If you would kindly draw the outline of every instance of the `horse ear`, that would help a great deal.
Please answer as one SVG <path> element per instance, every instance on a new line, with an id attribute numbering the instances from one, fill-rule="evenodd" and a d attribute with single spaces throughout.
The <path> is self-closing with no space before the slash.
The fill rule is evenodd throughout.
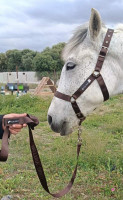
<path id="1" fill-rule="evenodd" d="M 91 14 L 89 24 L 89 32 L 90 36 L 92 39 L 96 39 L 100 32 L 101 28 L 101 24 L 102 24 L 100 15 L 99 14 L 93 7 L 91 10 Z"/>

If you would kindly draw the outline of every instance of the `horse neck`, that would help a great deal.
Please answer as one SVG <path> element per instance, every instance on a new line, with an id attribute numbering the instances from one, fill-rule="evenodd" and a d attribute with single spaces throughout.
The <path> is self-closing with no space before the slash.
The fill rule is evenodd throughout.
<path id="1" fill-rule="evenodd" d="M 122 64 L 121 73 L 120 77 L 120 81 L 119 90 L 118 94 L 123 94 L 123 62 Z M 123 58 L 122 57 L 122 59 L 123 59 Z"/>
<path id="2" fill-rule="evenodd" d="M 118 76 L 117 79 L 118 83 L 117 94 L 123 94 L 123 31 L 122 33 L 122 37 L 120 37 L 120 34 L 118 34 L 120 39 L 118 39 L 117 38 L 116 41 L 117 42 L 117 39 L 118 41 L 118 44 L 116 43 L 116 47 L 117 51 L 116 50 L 117 62 L 119 64 L 115 65 L 117 66 L 117 72 Z"/>
<path id="3" fill-rule="evenodd" d="M 110 61 L 111 65 L 110 66 L 110 70 L 111 70 L 113 75 L 112 80 L 112 81 L 114 80 L 115 81 L 115 85 L 110 87 L 112 88 L 112 89 L 111 96 L 113 96 L 119 94 L 123 94 L 123 31 L 116 30 L 115 32 L 114 30 L 114 33 L 111 44 L 110 49 L 112 56 Z"/>
<path id="4" fill-rule="evenodd" d="M 121 73 L 118 74 L 120 74 L 118 78 L 119 79 L 118 92 L 117 94 L 123 94 L 123 65 L 122 63 L 121 69 Z"/>
<path id="5" fill-rule="evenodd" d="M 123 50 L 122 52 L 122 56 L 121 60 L 122 58 L 121 70 L 120 83 L 120 87 L 119 91 L 122 95 L 123 93 Z"/>
<path id="6" fill-rule="evenodd" d="M 120 38 L 119 41 L 119 45 L 117 46 L 119 57 L 118 55 L 119 61 L 118 59 L 119 67 L 118 65 L 119 70 L 118 68 L 119 72 L 118 80 L 119 80 L 118 94 L 123 94 L 123 31 L 122 33 L 122 37 L 118 37 Z"/>

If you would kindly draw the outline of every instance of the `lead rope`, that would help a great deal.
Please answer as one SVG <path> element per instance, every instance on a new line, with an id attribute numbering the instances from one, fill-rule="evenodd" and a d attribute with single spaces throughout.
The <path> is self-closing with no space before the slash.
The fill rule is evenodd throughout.
<path id="1" fill-rule="evenodd" d="M 82 130 L 81 125 L 78 125 L 78 144 L 81 144 L 82 146 Z"/>
<path id="2" fill-rule="evenodd" d="M 51 195 L 52 196 L 56 198 L 59 198 L 63 196 L 69 192 L 72 187 L 73 184 L 76 177 L 78 164 L 78 160 L 80 152 L 81 144 L 82 146 L 82 141 L 81 136 L 82 130 L 79 124 L 78 130 L 78 134 L 77 151 L 77 162 L 71 179 L 66 187 L 62 190 L 57 193 L 51 193 L 48 187 L 47 181 L 45 175 L 41 161 L 35 144 L 34 141 L 32 133 L 30 126 L 29 125 L 29 130 L 30 146 L 33 160 L 36 171 L 41 184 L 45 191 Z"/>
<path id="3" fill-rule="evenodd" d="M 78 134 L 77 151 L 77 162 L 71 179 L 66 187 L 62 190 L 57 193 L 54 194 L 50 192 L 48 186 L 46 178 L 41 161 L 39 156 L 38 151 L 33 138 L 32 130 L 33 130 L 35 126 L 37 126 L 39 122 L 37 118 L 33 116 L 28 115 L 25 117 L 16 119 L 14 118 L 4 119 L 4 126 L 6 127 L 4 133 L 4 135 L 2 141 L 2 146 L 0 154 L 0 161 L 6 161 L 8 157 L 8 144 L 9 130 L 9 126 L 12 126 L 10 125 L 15 124 L 15 120 L 18 124 L 22 124 L 26 123 L 28 126 L 29 131 L 29 135 L 30 147 L 34 164 L 37 174 L 41 184 L 45 191 L 49 193 L 52 196 L 56 198 L 62 197 L 63 196 L 69 192 L 73 184 L 76 177 L 77 172 L 78 162 L 80 151 L 80 150 L 82 143 L 81 135 L 82 131 L 80 126 L 81 124 L 81 120 L 78 127 Z"/>

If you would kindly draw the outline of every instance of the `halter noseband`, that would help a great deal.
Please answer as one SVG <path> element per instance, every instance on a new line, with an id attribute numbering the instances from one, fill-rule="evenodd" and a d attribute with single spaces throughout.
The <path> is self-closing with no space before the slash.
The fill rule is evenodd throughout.
<path id="1" fill-rule="evenodd" d="M 63 100 L 70 102 L 75 113 L 77 117 L 80 121 L 79 122 L 79 126 L 85 119 L 85 117 L 81 111 L 76 101 L 81 94 L 92 84 L 94 80 L 97 80 L 98 83 L 102 92 L 104 98 L 104 102 L 105 101 L 109 99 L 109 93 L 103 78 L 100 72 L 102 68 L 106 55 L 107 54 L 109 45 L 114 31 L 113 29 L 108 29 L 106 35 L 101 49 L 97 60 L 96 66 L 93 73 L 91 74 L 79 88 L 72 96 L 67 95 L 62 93 L 58 91 L 54 94 L 54 96 Z"/>

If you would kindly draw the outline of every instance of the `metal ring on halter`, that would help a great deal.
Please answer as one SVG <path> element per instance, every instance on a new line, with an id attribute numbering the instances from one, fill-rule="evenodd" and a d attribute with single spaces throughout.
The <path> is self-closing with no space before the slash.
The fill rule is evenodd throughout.
<path id="1" fill-rule="evenodd" d="M 98 78 L 100 76 L 100 72 L 95 70 L 94 70 L 92 74 L 93 74 L 94 77 Z"/>

